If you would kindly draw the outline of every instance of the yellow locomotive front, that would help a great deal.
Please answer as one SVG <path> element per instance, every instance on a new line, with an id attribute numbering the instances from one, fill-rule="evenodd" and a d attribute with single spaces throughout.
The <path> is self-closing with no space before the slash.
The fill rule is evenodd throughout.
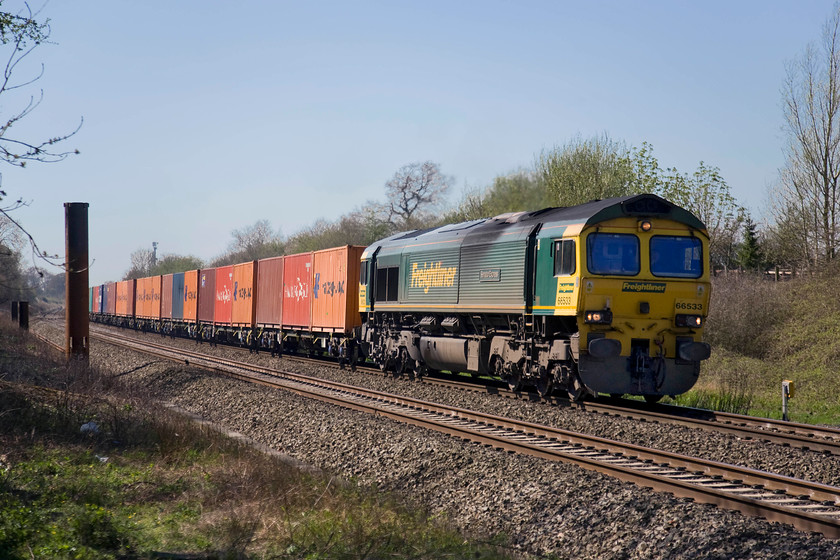
<path id="1" fill-rule="evenodd" d="M 708 247 L 708 237 L 705 231 L 690 224 L 663 218 L 619 217 L 585 227 L 580 231 L 578 256 L 580 264 L 578 311 L 578 373 L 583 384 L 593 392 L 644 395 L 653 401 L 664 395 L 677 395 L 689 390 L 697 380 L 701 361 L 709 357 L 710 347 L 702 341 L 702 328 L 707 314 L 710 294 Z"/>

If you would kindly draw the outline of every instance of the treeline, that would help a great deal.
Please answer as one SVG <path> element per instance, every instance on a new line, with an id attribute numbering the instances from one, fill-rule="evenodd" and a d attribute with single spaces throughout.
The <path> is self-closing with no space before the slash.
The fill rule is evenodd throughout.
<path id="1" fill-rule="evenodd" d="M 195 257 L 167 255 L 157 261 L 151 250 L 141 249 L 131 255 L 132 266 L 124 278 L 134 278 L 209 266 L 213 267 L 280 255 L 323 249 L 347 244 L 366 245 L 397 232 L 493 216 L 510 212 L 539 209 L 551 206 L 572 206 L 596 199 L 643 193 L 658 194 L 690 210 L 706 223 L 712 240 L 710 257 L 717 268 L 758 268 L 765 261 L 757 256 L 761 252 L 757 235 L 750 245 L 743 240 L 744 225 L 752 223 L 746 210 L 738 204 L 718 169 L 701 162 L 693 173 L 682 173 L 674 168 L 662 168 L 653 154 L 653 147 L 645 142 L 639 147 L 631 147 L 604 134 L 588 139 L 577 137 L 563 145 L 537 154 L 533 164 L 495 178 L 488 186 L 463 190 L 456 202 L 447 202 L 454 179 L 443 174 L 438 164 L 430 161 L 405 165 L 384 185 L 384 200 L 372 201 L 332 221 L 322 219 L 286 239 L 265 219 L 233 232 L 230 245 L 222 255 L 206 263 Z"/>

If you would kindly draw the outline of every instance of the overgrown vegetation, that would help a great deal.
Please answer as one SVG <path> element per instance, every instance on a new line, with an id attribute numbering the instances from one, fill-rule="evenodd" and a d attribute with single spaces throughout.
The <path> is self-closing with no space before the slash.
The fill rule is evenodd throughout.
<path id="1" fill-rule="evenodd" d="M 711 310 L 707 321 L 706 338 L 713 348 L 712 357 L 703 365 L 696 389 L 676 399 L 679 403 L 725 410 L 731 410 L 778 418 L 781 414 L 781 381 L 787 379 L 795 381 L 796 393 L 790 403 L 792 420 L 813 423 L 840 424 L 840 371 L 837 366 L 840 355 L 840 284 L 835 280 L 839 271 L 832 267 L 818 274 L 798 276 L 788 281 L 775 282 L 761 274 L 733 273 L 721 275 L 713 279 Z"/>
<path id="2" fill-rule="evenodd" d="M 169 558 L 243 559 L 250 558 L 504 558 L 492 543 L 473 542 L 450 529 L 444 520 L 410 508 L 395 497 L 372 492 L 322 476 L 309 475 L 148 402 L 121 395 L 117 385 L 89 370 L 54 364 L 37 355 L 35 345 L 4 322 L 0 327 L 0 404 L 0 559 L 50 558 L 55 559 Z M 51 389 L 22 383 L 29 380 L 51 384 Z"/>

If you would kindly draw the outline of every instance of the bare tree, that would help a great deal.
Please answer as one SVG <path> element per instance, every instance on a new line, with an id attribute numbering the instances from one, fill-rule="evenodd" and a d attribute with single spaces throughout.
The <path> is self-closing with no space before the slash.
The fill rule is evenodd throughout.
<path id="1" fill-rule="evenodd" d="M 42 63 L 40 71 L 27 75 L 16 74 L 24 60 L 39 46 L 49 42 L 50 30 L 49 19 L 39 20 L 39 12 L 33 12 L 28 4 L 24 3 L 17 13 L 0 11 L 0 64 L 2 71 L 0 78 L 0 99 L 14 103 L 16 98 L 9 95 L 25 90 L 34 84 L 43 76 L 44 68 Z M 44 99 L 43 89 L 36 94 L 30 95 L 17 109 L 4 113 L 0 119 L 0 161 L 18 167 L 24 167 L 31 161 L 49 163 L 62 161 L 71 154 L 77 154 L 78 150 L 63 150 L 58 146 L 78 132 L 82 122 L 72 131 L 48 138 L 30 139 L 12 134 L 12 129 L 35 110 Z M 24 227 L 9 216 L 10 212 L 29 204 L 19 197 L 14 203 L 0 206 L 0 215 L 8 219 L 28 240 L 35 255 L 56 266 L 61 266 L 58 257 L 42 252 Z M 6 193 L 0 185 L 0 202 L 6 197 Z"/>
<path id="2" fill-rule="evenodd" d="M 797 222 L 804 227 L 797 233 L 804 238 L 797 246 L 811 248 L 808 252 L 800 256 L 800 262 L 815 265 L 833 260 L 837 256 L 840 177 L 840 36 L 840 8 L 835 7 L 834 12 L 825 25 L 820 43 L 816 46 L 810 45 L 799 59 L 789 63 L 785 82 L 782 91 L 787 140 L 785 164 L 780 173 L 780 186 L 774 201 L 777 224 Z"/>
<path id="3" fill-rule="evenodd" d="M 131 267 L 124 275 L 124 280 L 147 277 L 151 275 L 151 271 L 155 261 L 154 252 L 150 249 L 138 249 L 130 254 Z"/>
<path id="4" fill-rule="evenodd" d="M 402 166 L 386 184 L 386 193 L 388 201 L 389 217 L 389 222 L 394 225 L 411 225 L 422 213 L 431 211 L 440 205 L 449 189 L 451 179 L 441 173 L 438 164 L 428 161 L 422 163 L 414 163 Z"/>
<path id="5" fill-rule="evenodd" d="M 229 245 L 227 252 L 213 261 L 211 266 L 220 266 L 282 255 L 285 246 L 281 232 L 275 232 L 268 220 L 262 219 L 249 226 L 234 230 L 231 233 L 233 239 Z"/>

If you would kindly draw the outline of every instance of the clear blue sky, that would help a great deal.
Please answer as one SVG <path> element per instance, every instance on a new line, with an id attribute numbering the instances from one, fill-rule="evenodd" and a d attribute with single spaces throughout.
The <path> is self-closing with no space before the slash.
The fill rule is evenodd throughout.
<path id="1" fill-rule="evenodd" d="M 83 116 L 85 125 L 67 145 L 82 153 L 59 164 L 0 169 L 8 200 L 24 197 L 31 205 L 14 213 L 47 252 L 64 254 L 64 201 L 89 202 L 91 284 L 119 279 L 129 267 L 129 253 L 158 241 L 160 254 L 190 254 L 208 260 L 224 252 L 233 231 L 265 218 L 287 236 L 321 218 L 333 220 L 370 200 L 384 200 L 384 184 L 402 164 L 432 160 L 456 180 L 451 199 L 455 203 L 465 186 L 484 187 L 496 176 L 530 165 L 541 150 L 602 133 L 632 145 L 650 142 L 661 165 L 690 173 L 702 161 L 719 168 L 740 203 L 759 216 L 784 160 L 780 90 L 787 62 L 800 55 L 809 42 L 817 42 L 833 1 L 506 1 L 340 2 L 53 0 L 42 11 L 51 20 L 53 44 L 36 49 L 29 62 L 45 63 L 45 74 L 32 93 L 43 87 L 45 102 L 12 134 L 39 139 L 72 130 Z M 0 116 L 16 107 L 5 99 Z"/>

